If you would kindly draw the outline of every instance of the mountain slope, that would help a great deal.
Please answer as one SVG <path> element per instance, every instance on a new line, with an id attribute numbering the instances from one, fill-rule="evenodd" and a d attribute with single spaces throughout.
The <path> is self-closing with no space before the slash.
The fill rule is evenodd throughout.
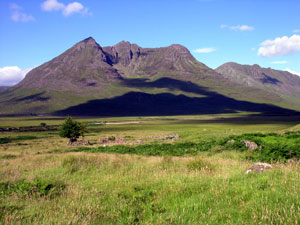
<path id="1" fill-rule="evenodd" d="M 254 85 L 247 85 L 233 79 L 229 76 L 217 72 L 196 60 L 186 48 L 180 45 L 174 45 L 158 48 L 143 48 L 135 44 L 123 41 L 113 46 L 102 47 L 91 37 L 78 43 L 60 55 L 29 72 L 21 83 L 1 93 L 0 98 L 0 115 L 12 114 L 16 115 L 25 114 L 52 114 L 73 113 L 68 109 L 74 109 L 78 112 L 85 112 L 83 108 L 78 110 L 77 106 L 88 107 L 92 110 L 90 102 L 96 100 L 100 100 L 111 103 L 111 107 L 121 111 L 126 107 L 119 103 L 120 98 L 127 102 L 136 101 L 136 97 L 143 99 L 156 99 L 150 104 L 162 104 L 167 99 L 172 99 L 169 103 L 169 112 L 164 110 L 164 114 L 172 114 L 176 112 L 181 114 L 223 112 L 233 112 L 241 110 L 247 111 L 247 105 L 252 113 L 253 105 L 244 103 L 246 102 L 275 104 L 293 109 L 294 107 L 291 103 L 276 92 L 268 91 Z M 108 104 L 100 102 L 95 109 L 99 115 L 104 115 L 103 111 L 113 111 Z M 266 112 L 274 110 L 274 107 L 268 107 L 257 104 L 257 112 Z M 182 98 L 187 102 L 185 111 L 184 106 L 180 111 L 175 101 L 182 102 Z M 220 110 L 205 110 L 205 104 L 211 108 L 215 107 Z M 119 104 L 115 105 L 116 101 L 109 101 L 117 98 Z M 143 109 L 142 104 L 135 109 Z M 194 103 L 200 107 L 193 108 Z M 152 102 L 144 100 L 145 104 Z M 139 115 L 143 113 L 138 110 Z M 133 95 L 128 93 L 137 93 Z"/>
<path id="2" fill-rule="evenodd" d="M 226 78 L 243 86 L 248 87 L 252 87 L 272 93 L 279 95 L 283 99 L 288 102 L 292 106 L 299 109 L 300 99 L 300 77 L 292 74 L 286 71 L 275 70 L 270 68 L 263 68 L 258 65 L 252 65 L 254 66 L 246 65 L 242 65 L 235 63 L 226 63 L 217 68 L 215 71 L 221 74 Z"/>

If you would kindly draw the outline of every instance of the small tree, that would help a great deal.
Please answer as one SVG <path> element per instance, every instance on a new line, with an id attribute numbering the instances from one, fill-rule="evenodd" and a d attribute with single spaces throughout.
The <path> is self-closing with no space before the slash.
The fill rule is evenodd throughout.
<path id="1" fill-rule="evenodd" d="M 80 134 L 82 137 L 83 140 L 85 136 L 85 133 L 87 133 L 87 128 L 86 124 L 82 123 L 78 124 L 80 125 Z"/>
<path id="2" fill-rule="evenodd" d="M 47 124 L 43 122 L 41 123 L 40 124 L 41 127 L 46 127 L 47 125 Z"/>
<path id="3" fill-rule="evenodd" d="M 70 142 L 76 142 L 79 137 L 80 136 L 84 137 L 84 133 L 86 132 L 86 127 L 80 123 L 76 121 L 73 120 L 72 117 L 68 116 L 65 120 L 60 130 L 59 135 L 62 137 L 69 138 L 70 140 Z"/>

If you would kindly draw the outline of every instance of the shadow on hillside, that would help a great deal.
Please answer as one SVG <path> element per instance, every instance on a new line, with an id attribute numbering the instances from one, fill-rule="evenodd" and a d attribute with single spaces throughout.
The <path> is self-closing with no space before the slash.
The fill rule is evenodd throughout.
<path id="1" fill-rule="evenodd" d="M 30 101 L 30 102 L 37 101 L 46 101 L 50 99 L 49 97 L 43 97 L 42 95 L 46 94 L 45 93 L 45 92 L 42 92 L 28 96 L 20 98 L 14 98 L 11 100 L 15 102 L 19 102 Z"/>
<path id="2" fill-rule="evenodd" d="M 251 103 L 251 102 L 235 100 L 235 99 L 224 96 L 215 92 L 211 92 L 204 88 L 190 82 L 186 82 L 169 78 L 163 78 L 153 82 L 146 82 L 146 79 L 132 79 L 124 81 L 126 86 L 130 87 L 167 88 L 171 90 L 181 90 L 185 92 L 200 94 L 207 97 L 188 97 L 184 95 L 175 95 L 168 93 L 154 94 L 150 94 L 139 92 L 130 92 L 118 97 L 107 99 L 92 100 L 86 103 L 71 107 L 54 113 L 54 115 L 92 116 L 150 116 L 173 115 L 215 114 L 234 113 L 239 111 L 254 112 L 259 112 L 268 115 L 285 115 L 296 114 L 296 112 L 294 111 L 266 104 Z"/>

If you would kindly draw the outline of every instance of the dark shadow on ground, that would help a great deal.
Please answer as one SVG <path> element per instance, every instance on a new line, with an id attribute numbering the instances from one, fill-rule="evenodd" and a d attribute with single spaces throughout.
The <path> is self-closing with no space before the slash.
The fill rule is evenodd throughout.
<path id="1" fill-rule="evenodd" d="M 91 116 L 106 116 L 110 117 L 125 116 L 151 116 L 174 115 L 216 114 L 235 113 L 239 111 L 252 112 L 258 112 L 264 115 L 293 115 L 298 113 L 296 111 L 290 110 L 267 104 L 262 104 L 236 100 L 208 90 L 193 83 L 167 78 L 163 78 L 150 83 L 145 79 L 132 79 L 124 81 L 124 85 L 129 87 L 168 88 L 171 90 L 181 90 L 185 92 L 200 94 L 207 97 L 188 97 L 184 95 L 174 95 L 169 93 L 153 94 L 149 94 L 141 92 L 130 92 L 120 96 L 108 99 L 93 100 L 86 103 L 71 107 L 54 113 L 54 115 Z"/>

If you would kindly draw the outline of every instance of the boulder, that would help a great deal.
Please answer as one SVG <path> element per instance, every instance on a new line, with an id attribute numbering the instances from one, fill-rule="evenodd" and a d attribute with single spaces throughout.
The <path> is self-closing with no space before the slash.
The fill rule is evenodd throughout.
<path id="1" fill-rule="evenodd" d="M 242 140 L 241 142 L 250 150 L 254 150 L 258 148 L 258 145 L 254 142 L 246 140 Z"/>
<path id="2" fill-rule="evenodd" d="M 272 169 L 272 166 L 270 164 L 266 163 L 262 163 L 258 162 L 260 163 L 256 163 L 251 167 L 247 170 L 246 169 L 245 174 L 252 173 L 256 173 L 263 172 L 267 170 Z"/>

